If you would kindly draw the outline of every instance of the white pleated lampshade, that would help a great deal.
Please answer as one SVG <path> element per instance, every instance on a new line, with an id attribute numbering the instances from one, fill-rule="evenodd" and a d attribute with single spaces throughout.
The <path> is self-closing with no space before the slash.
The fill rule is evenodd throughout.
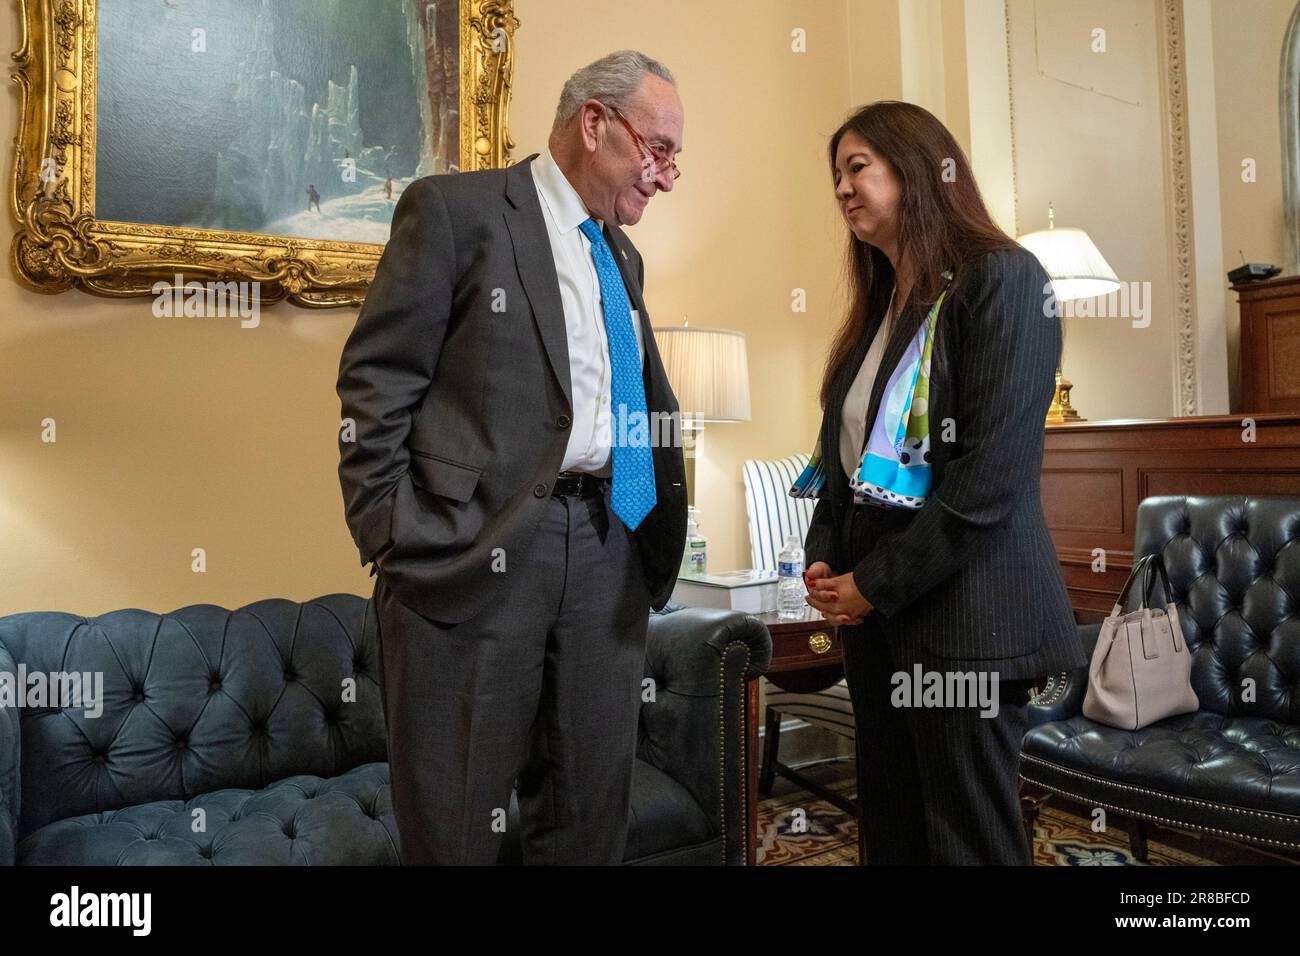
<path id="1" fill-rule="evenodd" d="M 654 333 L 669 379 L 683 416 L 692 415 L 700 420 L 722 422 L 749 421 L 751 414 L 745 334 L 737 331 L 680 326 L 654 328 Z"/>
<path id="2" fill-rule="evenodd" d="M 1075 228 L 1050 228 L 1029 233 L 1019 237 L 1018 242 L 1036 255 L 1051 278 L 1056 300 L 1065 301 L 1107 295 L 1119 288 L 1119 279 L 1085 231 Z"/>

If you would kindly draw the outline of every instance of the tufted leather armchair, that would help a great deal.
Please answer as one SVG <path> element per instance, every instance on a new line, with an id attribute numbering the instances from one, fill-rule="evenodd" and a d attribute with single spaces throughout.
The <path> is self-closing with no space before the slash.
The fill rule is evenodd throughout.
<path id="1" fill-rule="evenodd" d="M 1134 732 L 1096 724 L 1080 714 L 1088 677 L 1086 667 L 1054 677 L 1029 706 L 1031 728 L 1024 738 L 1021 767 L 1030 818 L 1040 802 L 1033 792 L 1059 795 L 1139 821 L 1131 835 L 1135 855 L 1145 859 L 1144 821 L 1197 830 L 1289 851 L 1300 850 L 1300 497 L 1170 496 L 1145 498 L 1138 510 L 1133 561 L 1156 552 L 1163 557 L 1186 641 L 1193 654 L 1192 684 L 1201 705 L 1197 712 L 1175 716 Z M 1097 640 L 1100 624 L 1079 628 L 1089 658 Z M 1163 602 L 1157 582 L 1151 600 Z"/>
<path id="2" fill-rule="evenodd" d="M 272 598 L 232 610 L 199 604 L 162 615 L 130 608 L 88 618 L 59 612 L 29 612 L 0 618 L 0 674 L 98 672 L 103 674 L 103 714 L 87 717 L 81 708 L 3 706 L 0 702 L 0 864 L 124 865 L 143 864 L 393 864 L 399 862 L 396 823 L 391 807 L 374 612 L 370 601 L 352 594 L 330 594 L 304 603 Z M 771 641 L 763 625 L 740 613 L 690 609 L 649 619 L 646 673 L 656 683 L 656 701 L 642 706 L 626 863 L 740 864 L 744 861 L 745 769 L 743 757 L 745 682 L 766 670 Z M 517 804 L 512 794 L 503 863 L 519 861 Z"/>

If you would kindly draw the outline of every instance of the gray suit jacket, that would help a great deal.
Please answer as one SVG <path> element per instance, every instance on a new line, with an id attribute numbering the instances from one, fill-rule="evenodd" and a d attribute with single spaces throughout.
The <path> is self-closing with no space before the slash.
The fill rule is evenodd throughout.
<path id="1" fill-rule="evenodd" d="M 428 618 L 453 623 L 465 621 L 492 600 L 506 600 L 510 562 L 522 559 L 563 461 L 573 417 L 565 318 L 548 234 L 529 165 L 536 154 L 509 168 L 420 178 L 404 190 L 394 211 L 391 233 L 371 287 L 342 355 L 337 385 L 344 421 L 355 421 L 355 441 L 340 440 L 340 474 L 347 523 L 365 565 L 388 544 L 383 563 L 384 580 L 404 604 Z M 662 608 L 673 589 L 686 541 L 686 493 L 679 420 L 672 416 L 653 451 L 657 504 L 633 533 L 655 609 Z M 657 349 L 641 291 L 643 267 L 640 255 L 619 227 L 606 223 L 605 233 L 643 327 L 645 392 L 650 415 L 680 413 Z"/>
<path id="2" fill-rule="evenodd" d="M 930 410 L 932 490 L 921 510 L 855 505 L 840 461 L 839 436 L 843 401 L 885 311 L 885 296 L 877 295 L 869 310 L 868 333 L 837 375 L 820 429 L 827 479 L 815 509 L 805 547 L 807 565 L 824 560 L 835 574 L 850 573 L 902 653 L 950 659 L 958 670 L 996 669 L 1004 680 L 1038 677 L 1085 663 L 1054 547 L 1041 508 L 1040 483 L 1046 415 L 1055 391 L 1055 372 L 1063 343 L 1059 317 L 1043 315 L 1048 277 L 1033 254 L 1018 247 L 979 256 L 958 268 L 938 318 L 932 365 Z M 889 377 L 924 317 L 924 310 L 910 307 L 895 324 L 874 383 L 866 421 L 873 421 Z M 864 509 L 873 544 L 865 554 L 851 554 L 848 523 L 854 508 Z M 953 419 L 952 441 L 943 441 L 945 420 Z"/>

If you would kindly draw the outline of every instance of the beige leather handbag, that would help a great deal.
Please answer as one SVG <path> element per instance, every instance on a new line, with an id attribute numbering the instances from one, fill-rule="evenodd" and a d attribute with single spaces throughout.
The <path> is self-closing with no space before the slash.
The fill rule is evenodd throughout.
<path id="1" fill-rule="evenodd" d="M 1102 625 L 1090 664 L 1088 685 L 1083 706 L 1084 715 L 1097 722 L 1122 729 L 1136 730 L 1169 716 L 1199 710 L 1199 702 L 1190 682 L 1191 654 L 1184 640 L 1164 565 L 1159 555 L 1151 555 L 1136 563 L 1112 611 Z M 1167 605 L 1163 608 L 1147 606 L 1154 570 L 1159 572 Z M 1139 609 L 1123 614 L 1127 594 L 1142 571 L 1142 599 Z"/>

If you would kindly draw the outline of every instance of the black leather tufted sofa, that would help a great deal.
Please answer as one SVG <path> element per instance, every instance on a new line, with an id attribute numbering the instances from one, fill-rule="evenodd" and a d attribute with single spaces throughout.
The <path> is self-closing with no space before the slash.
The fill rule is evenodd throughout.
<path id="1" fill-rule="evenodd" d="M 352 594 L 332 594 L 302 603 L 272 598 L 234 610 L 199 604 L 161 615 L 132 608 L 89 618 L 58 612 L 29 612 L 0 618 L 0 673 L 101 672 L 103 676 L 103 713 L 90 718 L 79 709 L 0 706 L 0 864 L 124 865 L 155 864 L 396 864 L 399 844 L 390 798 L 374 613 L 370 601 Z M 650 618 L 646 673 L 656 681 L 656 701 L 642 705 L 626 863 L 743 864 L 746 787 L 743 757 L 745 682 L 767 669 L 771 640 L 764 626 L 741 613 L 688 609 Z M 512 795 L 502 863 L 519 862 L 517 805 Z"/>
<path id="2" fill-rule="evenodd" d="M 1146 498 L 1138 508 L 1134 560 L 1155 552 L 1163 556 L 1185 638 L 1193 654 L 1192 683 L 1201 705 L 1198 712 L 1171 717 L 1136 732 L 1116 729 L 1092 722 L 1080 714 L 1088 677 L 1086 667 L 1054 678 L 1029 706 L 1031 728 L 1024 739 L 1021 768 L 1030 816 L 1034 811 L 1034 792 L 1061 795 L 1092 808 L 1102 807 L 1139 823 L 1131 833 L 1135 855 L 1145 859 L 1144 823 L 1171 825 L 1277 848 L 1289 855 L 1300 848 L 1300 497 L 1169 496 Z M 1100 624 L 1079 628 L 1089 658 L 1096 643 Z M 1153 600 L 1161 602 L 1159 583 L 1153 587 Z"/>

